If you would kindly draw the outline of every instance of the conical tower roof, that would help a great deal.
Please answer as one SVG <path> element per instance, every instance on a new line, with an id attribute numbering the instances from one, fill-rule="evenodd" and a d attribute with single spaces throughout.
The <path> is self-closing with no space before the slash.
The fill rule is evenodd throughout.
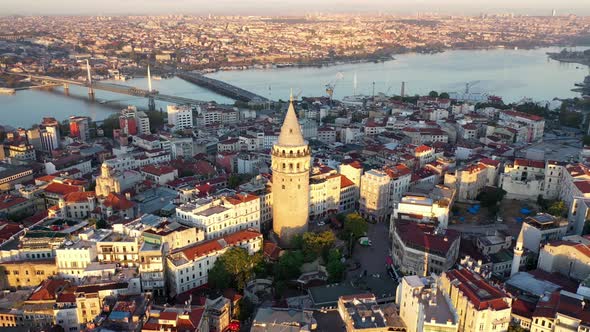
<path id="1" fill-rule="evenodd" d="M 278 138 L 278 145 L 283 146 L 298 146 L 307 145 L 302 134 L 299 122 L 297 117 L 295 111 L 293 104 L 293 99 L 291 96 L 289 107 Z"/>

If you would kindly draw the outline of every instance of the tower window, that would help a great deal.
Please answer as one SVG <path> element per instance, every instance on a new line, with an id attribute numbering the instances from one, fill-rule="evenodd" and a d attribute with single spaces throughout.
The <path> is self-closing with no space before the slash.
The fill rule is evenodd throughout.
<path id="1" fill-rule="evenodd" d="M 285 189 L 285 185 L 282 185 L 282 189 L 284 190 Z"/>

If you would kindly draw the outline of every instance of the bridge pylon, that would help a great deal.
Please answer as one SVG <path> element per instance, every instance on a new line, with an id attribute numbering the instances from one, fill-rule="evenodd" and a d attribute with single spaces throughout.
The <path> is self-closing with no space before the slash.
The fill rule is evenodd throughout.
<path id="1" fill-rule="evenodd" d="M 93 88 L 92 87 L 88 87 L 88 95 L 90 100 L 93 101 L 95 100 L 95 93 Z"/>
<path id="2" fill-rule="evenodd" d="M 69 95 L 69 85 L 68 83 L 64 83 L 63 86 L 64 93 L 65 95 Z"/>
<path id="3" fill-rule="evenodd" d="M 156 107 L 155 100 L 152 94 L 148 98 L 148 109 L 151 111 L 155 111 Z"/>

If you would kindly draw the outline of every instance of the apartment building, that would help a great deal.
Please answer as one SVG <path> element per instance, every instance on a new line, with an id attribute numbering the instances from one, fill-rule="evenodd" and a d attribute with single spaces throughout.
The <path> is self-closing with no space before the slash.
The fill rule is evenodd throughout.
<path id="1" fill-rule="evenodd" d="M 194 225 L 203 231 L 206 239 L 218 238 L 222 236 L 251 228 L 260 231 L 261 212 L 260 199 L 258 196 L 250 194 L 235 194 L 237 195 L 217 198 L 207 198 L 195 200 L 191 202 L 183 204 L 176 210 L 176 217 L 179 221 L 188 222 Z"/>
<path id="2" fill-rule="evenodd" d="M 204 242 L 182 248 L 171 252 L 166 258 L 168 293 L 171 296 L 186 292 L 203 285 L 208 282 L 208 272 L 213 266 L 218 257 L 224 253 L 230 248 L 235 247 L 240 247 L 246 250 L 252 255 L 262 249 L 263 237 L 258 231 L 252 230 L 243 230 L 231 234 Z"/>
<path id="3" fill-rule="evenodd" d="M 500 187 L 506 191 L 506 198 L 513 199 L 532 200 L 536 200 L 539 195 L 544 195 L 545 191 L 545 181 L 546 167 L 545 162 L 518 158 L 511 162 L 505 163 L 504 170 L 500 177 Z"/>
<path id="4" fill-rule="evenodd" d="M 543 117 L 530 114 L 511 110 L 500 111 L 499 116 L 500 124 L 510 125 L 511 124 L 518 124 L 522 125 L 527 128 L 525 142 L 533 142 L 537 141 L 542 140 L 544 132 L 545 123 L 545 119 Z"/>
<path id="5" fill-rule="evenodd" d="M 443 332 L 454 332 L 458 331 L 458 315 L 449 298 L 448 294 L 441 289 L 440 278 L 436 276 L 428 277 L 421 277 L 414 275 L 403 277 L 397 289 L 396 296 L 396 303 L 399 308 L 399 314 L 406 327 L 406 331 Z"/>
<path id="6" fill-rule="evenodd" d="M 390 234 L 392 241 L 392 247 L 391 251 L 394 264 L 405 274 L 413 274 L 421 276 L 427 276 L 433 273 L 439 274 L 451 268 L 455 263 L 459 255 L 460 235 L 457 231 L 451 230 L 444 231 L 428 224 L 420 224 L 413 221 L 399 220 L 395 222 Z"/>
<path id="7" fill-rule="evenodd" d="M 456 309 L 459 319 L 459 331 L 470 332 L 493 331 L 508 331 L 511 315 L 512 299 L 506 292 L 492 285 L 486 280 L 479 275 L 466 269 L 457 269 L 449 271 L 443 273 L 441 277 L 441 289 L 448 294 L 452 304 Z"/>
<path id="8" fill-rule="evenodd" d="M 402 164 L 392 167 L 386 167 L 382 169 L 378 169 L 370 170 L 364 173 L 361 178 L 360 202 L 360 214 L 369 220 L 382 221 L 389 219 L 394 203 L 400 200 L 402 195 L 408 191 L 410 185 L 411 175 L 411 169 Z"/>
<path id="9" fill-rule="evenodd" d="M 169 125 L 173 126 L 174 130 L 179 130 L 187 128 L 193 128 L 193 118 L 192 109 L 188 106 L 167 105 L 168 126 Z"/>
<path id="10" fill-rule="evenodd" d="M 58 274 L 65 279 L 75 282 L 79 282 L 84 276 L 84 272 L 88 265 L 97 260 L 97 255 L 96 242 L 84 240 L 78 240 L 77 242 L 67 241 L 59 248 L 55 250 L 55 256 Z"/>
<path id="11" fill-rule="evenodd" d="M 590 276 L 590 238 L 576 235 L 567 236 L 560 240 L 552 241 L 547 243 L 541 248 L 538 260 L 538 268 L 547 272 L 554 273 L 560 273 L 567 277 L 582 281 L 586 279 Z"/>
<path id="12" fill-rule="evenodd" d="M 139 259 L 140 240 L 136 237 L 133 237 L 125 234 L 117 233 L 111 233 L 111 234 L 97 243 L 97 251 L 98 261 L 102 263 L 116 263 L 126 267 L 134 267 L 138 265 Z"/>

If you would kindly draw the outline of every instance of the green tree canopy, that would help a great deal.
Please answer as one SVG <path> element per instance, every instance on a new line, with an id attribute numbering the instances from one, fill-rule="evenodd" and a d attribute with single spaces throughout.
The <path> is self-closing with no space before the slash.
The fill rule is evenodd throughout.
<path id="1" fill-rule="evenodd" d="M 485 190 L 478 195 L 477 198 L 480 202 L 482 206 L 486 207 L 490 207 L 494 206 L 503 199 L 503 198 L 506 193 L 506 191 L 500 188 L 487 187 L 486 190 Z"/>
<path id="2" fill-rule="evenodd" d="M 439 96 L 439 95 L 437 91 L 430 91 L 429 93 L 429 97 L 434 98 L 440 97 Z"/>
<path id="3" fill-rule="evenodd" d="M 345 265 L 341 261 L 342 255 L 338 249 L 330 249 L 327 260 L 326 269 L 328 273 L 328 282 L 333 283 L 341 281 L 344 275 Z"/>
<path id="4" fill-rule="evenodd" d="M 230 274 L 225 268 L 224 264 L 218 263 L 220 261 L 216 261 L 214 265 L 210 270 L 208 274 L 208 283 L 210 287 L 221 290 L 231 287 L 232 280 L 232 276 Z"/>
<path id="5" fill-rule="evenodd" d="M 346 215 L 343 230 L 344 236 L 346 240 L 350 239 L 355 240 L 363 236 L 367 233 L 368 229 L 368 224 L 366 220 L 361 216 L 357 213 L 353 213 Z"/>
<path id="6" fill-rule="evenodd" d="M 280 280 L 288 280 L 293 279 L 298 277 L 301 272 L 301 267 L 304 262 L 304 254 L 300 251 L 288 251 L 279 258 L 279 262 L 275 266 L 275 277 Z"/>
<path id="7" fill-rule="evenodd" d="M 445 99 L 449 99 L 450 97 L 450 95 L 446 92 L 442 92 L 439 96 L 440 98 Z"/>
<path id="8" fill-rule="evenodd" d="M 306 261 L 312 261 L 316 259 L 321 256 L 327 256 L 329 249 L 333 247 L 335 242 L 335 238 L 334 234 L 330 231 L 324 231 L 326 232 L 317 233 L 307 232 L 303 234 L 302 239 L 301 247 Z"/>
<path id="9" fill-rule="evenodd" d="M 219 281 L 214 281 L 213 283 L 222 286 L 226 286 L 227 284 L 228 274 L 231 283 L 239 290 L 243 289 L 248 281 L 254 276 L 254 272 L 257 267 L 262 261 L 262 257 L 260 253 L 249 255 L 248 251 L 240 247 L 235 247 L 230 249 L 219 257 L 215 263 L 212 270 L 216 268 L 215 272 L 213 276 L 209 275 L 209 280 L 213 281 L 214 278 L 220 278 Z M 225 288 L 216 286 L 215 288 L 221 289 Z"/>
<path id="10" fill-rule="evenodd" d="M 548 212 L 552 215 L 560 217 L 564 217 L 567 216 L 568 209 L 564 201 L 556 201 L 551 204 L 548 209 Z"/>

